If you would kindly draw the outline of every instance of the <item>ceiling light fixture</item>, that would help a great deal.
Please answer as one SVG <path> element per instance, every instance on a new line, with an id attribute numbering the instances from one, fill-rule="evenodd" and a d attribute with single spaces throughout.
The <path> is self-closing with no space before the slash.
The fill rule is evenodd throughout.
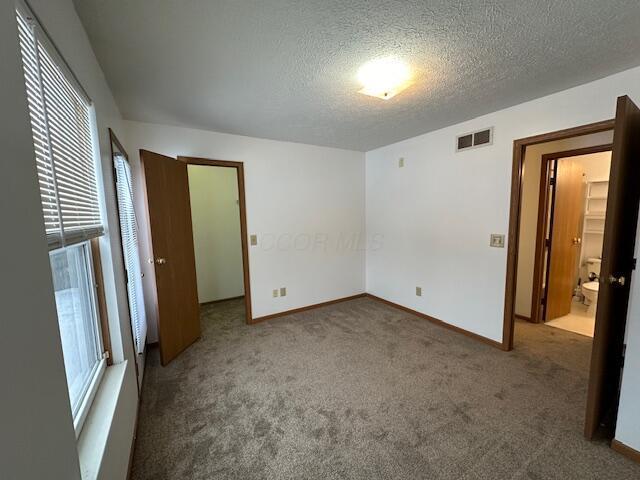
<path id="1" fill-rule="evenodd" d="M 399 93 L 411 85 L 411 73 L 409 67 L 403 62 L 394 58 L 379 58 L 366 63 L 358 70 L 358 79 L 363 88 L 358 92 L 364 94 L 387 100 Z"/>

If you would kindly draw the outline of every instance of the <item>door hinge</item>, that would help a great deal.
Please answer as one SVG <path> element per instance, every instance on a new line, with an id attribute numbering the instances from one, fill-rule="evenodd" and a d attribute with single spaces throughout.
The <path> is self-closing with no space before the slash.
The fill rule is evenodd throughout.
<path id="1" fill-rule="evenodd" d="M 544 242 L 545 246 L 546 247 L 550 247 L 551 243 L 551 240 L 547 238 Z"/>
<path id="2" fill-rule="evenodd" d="M 636 269 L 637 261 L 637 259 L 635 258 L 633 258 L 632 261 L 631 269 L 634 270 Z"/>
<path id="3" fill-rule="evenodd" d="M 104 352 L 103 353 L 103 359 L 108 360 L 110 358 L 110 354 L 108 350 Z"/>
<path id="4" fill-rule="evenodd" d="M 554 178 L 550 178 L 549 181 L 549 185 L 553 185 L 552 186 L 556 184 L 556 179 Z"/>

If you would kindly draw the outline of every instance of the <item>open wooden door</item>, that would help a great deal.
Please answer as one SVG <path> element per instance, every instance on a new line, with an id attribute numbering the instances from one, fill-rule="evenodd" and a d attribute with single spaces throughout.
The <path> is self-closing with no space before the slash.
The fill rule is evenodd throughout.
<path id="1" fill-rule="evenodd" d="M 152 253 L 153 257 L 157 298 L 159 345 L 162 365 L 166 365 L 200 337 L 200 325 L 190 201 L 188 186 L 187 167 L 184 162 L 148 151 L 140 150 L 140 157 L 143 169 L 146 193 Z"/>
<path id="2" fill-rule="evenodd" d="M 585 428 L 585 436 L 590 439 L 599 433 L 612 438 L 616 422 L 624 347 L 624 338 L 632 272 L 635 267 L 634 252 L 640 195 L 640 109 L 626 96 L 618 97 L 615 124 L 608 199 L 606 213 L 600 281 L 588 392 Z"/>
<path id="3" fill-rule="evenodd" d="M 545 322 L 560 317 L 570 313 L 573 292 L 576 285 L 577 271 L 580 252 L 581 235 L 584 206 L 585 183 L 582 170 L 579 163 L 569 158 L 556 159 L 554 196 L 551 213 L 552 217 L 551 242 L 546 297 Z"/>

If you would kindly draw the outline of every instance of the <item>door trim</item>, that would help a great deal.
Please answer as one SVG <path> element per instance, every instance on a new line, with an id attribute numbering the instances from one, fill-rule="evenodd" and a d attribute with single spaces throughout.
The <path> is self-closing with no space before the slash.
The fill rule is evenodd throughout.
<path id="1" fill-rule="evenodd" d="M 542 286 L 543 272 L 549 267 L 544 264 L 545 241 L 547 234 L 546 226 L 547 226 L 546 218 L 551 207 L 549 198 L 550 172 L 548 166 L 550 161 L 566 158 L 583 155 L 608 151 L 612 150 L 614 144 L 604 144 L 595 146 L 550 153 L 542 155 L 540 178 L 537 224 L 536 231 L 536 242 L 534 258 L 534 272 L 531 305 L 531 312 L 530 321 L 534 323 L 539 323 L 542 321 L 540 313 L 540 309 L 543 296 Z M 553 218 L 551 221 L 550 230 L 553 231 Z"/>
<path id="2" fill-rule="evenodd" d="M 613 129 L 615 125 L 615 119 L 603 121 L 557 131 L 514 140 L 512 172 L 510 206 L 508 240 L 503 329 L 502 350 L 509 351 L 513 349 L 513 342 L 516 281 L 518 248 L 522 186 L 522 177 L 525 147 L 541 143 L 597 133 Z"/>
<path id="3" fill-rule="evenodd" d="M 245 302 L 246 324 L 254 324 L 260 320 L 254 320 L 252 316 L 250 274 L 247 230 L 246 200 L 245 195 L 244 163 L 236 161 L 229 161 L 201 158 L 197 157 L 177 156 L 178 160 L 184 162 L 188 165 L 196 165 L 220 167 L 235 168 L 237 176 L 240 213 L 241 239 L 243 264 L 244 293 Z"/>

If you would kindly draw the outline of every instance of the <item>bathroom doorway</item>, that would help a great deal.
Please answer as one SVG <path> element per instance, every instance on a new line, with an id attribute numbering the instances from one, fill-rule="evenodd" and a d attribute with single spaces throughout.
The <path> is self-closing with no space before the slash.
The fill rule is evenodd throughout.
<path id="1" fill-rule="evenodd" d="M 580 286 L 589 275 L 584 272 L 586 259 L 601 256 L 601 252 L 591 246 L 593 238 L 583 241 L 585 234 L 584 221 L 587 181 L 609 178 L 611 144 L 613 140 L 613 130 L 609 128 L 603 131 L 544 142 L 526 147 L 523 155 L 520 219 L 514 310 L 517 319 L 535 323 L 543 323 L 573 313 L 579 316 L 581 309 L 578 300 L 573 298 L 579 281 Z M 593 336 L 593 322 L 577 322 L 582 331 Z M 583 257 L 583 242 L 592 254 Z M 602 212 L 607 200 L 602 200 Z"/>
<path id="2" fill-rule="evenodd" d="M 590 337 L 594 336 L 597 301 L 611 158 L 611 143 L 601 145 L 545 154 L 541 158 L 540 183 L 532 295 L 532 321 L 537 322 Z"/>
<path id="3" fill-rule="evenodd" d="M 580 138 L 612 131 L 609 185 L 606 201 L 601 265 L 594 336 L 589 351 L 584 434 L 587 439 L 600 438 L 613 438 L 616 423 L 625 346 L 625 334 L 629 304 L 630 285 L 635 267 L 635 253 L 638 213 L 640 202 L 640 165 L 637 160 L 640 155 L 640 110 L 628 96 L 619 96 L 616 103 L 616 115 L 614 119 L 514 140 L 514 148 L 507 261 L 503 340 L 502 347 L 507 351 L 513 349 L 517 310 L 517 291 L 521 278 L 520 267 L 522 263 L 519 253 L 525 220 L 521 208 L 527 197 L 525 155 L 537 146 L 553 141 Z M 521 325 L 535 325 L 536 316 Z M 558 150 L 563 151 L 587 147 L 581 146 Z M 608 145 L 606 141 L 587 146 Z M 560 331 L 546 325 L 539 327 Z"/>

